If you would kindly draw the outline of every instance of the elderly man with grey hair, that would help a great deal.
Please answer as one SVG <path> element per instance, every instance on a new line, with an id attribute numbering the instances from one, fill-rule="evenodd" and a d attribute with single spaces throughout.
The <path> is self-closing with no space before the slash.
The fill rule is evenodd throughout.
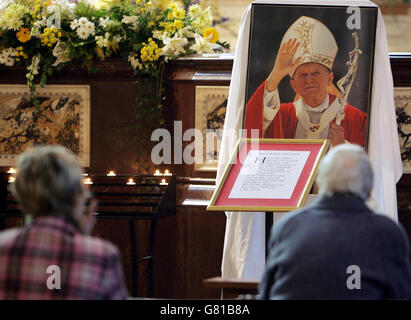
<path id="1" fill-rule="evenodd" d="M 319 187 L 319 197 L 312 205 L 288 214 L 279 221 L 273 228 L 269 244 L 269 253 L 264 274 L 259 286 L 259 291 L 261 299 L 411 299 L 411 275 L 409 259 L 409 244 L 407 236 L 401 226 L 387 217 L 373 212 L 365 203 L 371 192 L 373 181 L 373 174 L 369 159 L 362 147 L 355 145 L 339 145 L 331 150 L 321 162 L 316 180 Z"/>

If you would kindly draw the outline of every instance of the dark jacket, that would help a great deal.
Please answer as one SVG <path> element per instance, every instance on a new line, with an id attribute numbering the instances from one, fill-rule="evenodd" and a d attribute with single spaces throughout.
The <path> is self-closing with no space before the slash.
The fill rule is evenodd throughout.
<path id="1" fill-rule="evenodd" d="M 376 214 L 368 208 L 362 200 L 354 196 L 338 194 L 331 197 L 321 197 L 310 206 L 288 214 L 273 227 L 269 245 L 269 253 L 264 274 L 259 286 L 259 292 L 262 299 L 411 299 L 411 277 L 408 239 L 402 227 L 386 216 Z M 354 283 L 357 288 L 349 289 Z"/>

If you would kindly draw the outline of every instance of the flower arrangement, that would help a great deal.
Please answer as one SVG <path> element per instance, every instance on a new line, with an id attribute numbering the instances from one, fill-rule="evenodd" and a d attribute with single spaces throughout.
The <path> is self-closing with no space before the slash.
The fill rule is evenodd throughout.
<path id="1" fill-rule="evenodd" d="M 139 155 L 136 160 L 140 165 L 138 170 L 149 172 L 150 162 L 146 161 L 151 132 L 164 124 L 162 109 L 164 86 L 163 79 L 164 65 L 168 60 L 191 54 L 212 53 L 224 50 L 228 45 L 218 41 L 219 36 L 217 31 L 212 25 L 212 16 L 209 8 L 204 9 L 197 4 L 187 5 L 186 0 L 181 6 L 173 1 L 163 8 L 157 7 L 148 0 L 82 0 L 78 1 L 58 0 L 1 0 L 0 5 L 0 65 L 10 66 L 18 66 L 26 68 L 26 80 L 31 92 L 33 105 L 40 109 L 40 103 L 36 96 L 36 81 L 43 87 L 51 75 L 69 65 L 76 65 L 87 68 L 91 74 L 98 70 L 96 62 L 112 57 L 121 57 L 133 72 L 138 83 L 136 112 L 135 113 L 136 139 Z"/>
<path id="2" fill-rule="evenodd" d="M 45 84 L 48 76 L 65 67 L 68 63 L 83 66 L 93 71 L 93 62 L 115 56 L 124 58 L 135 74 L 147 74 L 158 75 L 163 63 L 171 59 L 195 53 L 211 53 L 223 50 L 227 45 L 218 41 L 218 32 L 212 25 L 212 16 L 209 8 L 203 10 L 198 4 L 190 5 L 186 11 L 175 2 L 170 3 L 166 9 L 155 8 L 150 0 L 96 1 L 84 0 L 75 4 L 65 0 L 18 0 L 9 2 L 0 12 L 0 64 L 7 66 L 24 66 L 27 70 L 26 78 L 32 94 L 35 98 L 35 86 L 33 82 L 36 77 L 40 77 L 40 86 Z"/>

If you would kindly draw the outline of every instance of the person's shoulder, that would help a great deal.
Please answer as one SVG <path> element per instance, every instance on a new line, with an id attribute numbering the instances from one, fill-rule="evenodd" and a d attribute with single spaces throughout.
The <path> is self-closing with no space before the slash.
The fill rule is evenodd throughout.
<path id="1" fill-rule="evenodd" d="M 291 231 L 288 229 L 293 228 L 297 228 L 301 223 L 304 224 L 311 218 L 310 212 L 312 211 L 312 206 L 307 206 L 307 207 L 290 212 L 288 212 L 280 218 L 274 227 L 276 229 L 275 232 L 282 232 Z"/>
<path id="2" fill-rule="evenodd" d="M 119 256 L 119 250 L 114 244 L 109 241 L 103 239 L 88 235 L 81 234 L 77 234 L 75 239 L 77 250 L 87 253 L 93 254 L 98 256 L 115 257 Z"/>
<path id="3" fill-rule="evenodd" d="M 401 225 L 389 217 L 385 215 L 373 212 L 370 216 L 372 220 L 373 226 L 376 230 L 376 236 L 380 238 L 383 242 L 387 243 L 390 239 L 395 242 L 404 242 L 404 241 L 408 243 L 408 238 L 405 231 Z"/>
<path id="4" fill-rule="evenodd" d="M 8 229 L 1 232 L 0 233 L 0 247 L 4 247 L 8 246 L 13 243 L 17 236 L 22 232 L 22 228 L 11 228 L 13 229 Z"/>
<path id="5" fill-rule="evenodd" d="M 373 212 L 372 216 L 377 224 L 382 228 L 385 228 L 389 230 L 397 231 L 401 231 L 402 229 L 401 225 L 397 222 L 395 221 L 391 218 L 383 214 L 381 214 Z"/>
<path id="6" fill-rule="evenodd" d="M 395 221 L 391 218 L 383 214 L 374 212 L 375 211 L 370 210 L 371 215 L 370 213 L 371 218 L 373 221 L 374 225 L 379 227 L 393 230 L 400 230 L 401 228 L 396 221 Z"/>

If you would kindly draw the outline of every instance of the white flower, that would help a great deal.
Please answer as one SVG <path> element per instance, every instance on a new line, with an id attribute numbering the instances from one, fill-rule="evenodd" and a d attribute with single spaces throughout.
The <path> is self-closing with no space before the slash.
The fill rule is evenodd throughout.
<path id="1" fill-rule="evenodd" d="M 155 39 L 162 40 L 164 35 L 165 37 L 167 33 L 168 32 L 156 30 L 154 32 L 153 30 L 152 37 Z"/>
<path id="2" fill-rule="evenodd" d="M 5 65 L 8 66 L 13 66 L 15 61 L 10 57 L 6 60 Z"/>
<path id="3" fill-rule="evenodd" d="M 78 21 L 79 27 L 85 27 L 89 21 L 86 17 L 81 17 Z"/>
<path id="4" fill-rule="evenodd" d="M 138 20 L 138 16 L 126 16 L 120 21 L 123 23 L 131 25 L 130 28 L 133 30 L 137 30 L 139 25 Z"/>
<path id="5" fill-rule="evenodd" d="M 191 26 L 187 26 L 183 28 L 178 30 L 177 32 L 180 37 L 193 38 L 195 37 L 195 31 L 194 33 Z"/>
<path id="6" fill-rule="evenodd" d="M 95 35 L 95 27 L 94 23 L 90 22 L 88 22 L 85 26 L 85 30 L 86 28 L 89 33 L 89 35 Z"/>
<path id="7" fill-rule="evenodd" d="M 112 37 L 112 42 L 113 44 L 111 45 L 117 45 L 123 38 L 123 37 L 119 35 L 116 35 Z M 107 34 L 106 32 L 106 38 L 110 37 L 109 36 L 108 32 Z"/>
<path id="8" fill-rule="evenodd" d="M 13 48 L 9 48 L 2 50 L 0 54 L 0 64 L 4 64 L 7 66 L 13 66 L 15 61 L 14 58 L 17 54 L 17 51 Z"/>
<path id="9" fill-rule="evenodd" d="M 0 64 L 4 64 L 7 59 L 8 59 L 8 57 L 5 53 L 4 50 L 0 53 Z"/>
<path id="10" fill-rule="evenodd" d="M 53 55 L 57 58 L 55 62 L 54 62 L 52 66 L 58 66 L 59 64 L 67 62 L 71 60 L 69 57 L 68 46 L 67 48 L 67 43 L 60 41 L 56 44 L 56 45 L 53 50 Z"/>
<path id="11" fill-rule="evenodd" d="M 95 38 L 97 46 L 101 47 L 99 48 L 107 47 L 108 40 L 105 37 L 101 36 L 96 36 Z"/>
<path id="12" fill-rule="evenodd" d="M 214 53 L 214 49 L 218 48 L 219 46 L 208 41 L 200 35 L 196 34 L 195 37 L 195 44 L 194 44 L 189 48 L 199 54 L 206 53 Z"/>
<path id="13" fill-rule="evenodd" d="M 42 27 L 41 25 L 42 21 L 36 21 L 33 25 L 33 27 L 31 29 L 31 37 L 33 37 L 40 38 L 41 32 L 41 27 Z"/>
<path id="14" fill-rule="evenodd" d="M 139 60 L 137 60 L 139 59 L 133 56 L 130 56 L 129 55 L 128 60 L 130 63 L 134 70 L 138 68 L 141 70 L 144 68 L 143 64 L 141 64 Z"/>
<path id="15" fill-rule="evenodd" d="M 180 54 L 184 54 L 185 52 L 184 46 L 188 43 L 187 39 L 185 38 L 178 37 L 177 33 L 173 38 L 170 38 L 165 35 L 164 35 L 162 40 L 164 45 L 164 46 L 161 50 L 161 54 L 164 55 L 169 55 L 176 56 Z"/>
<path id="16" fill-rule="evenodd" d="M 13 48 L 10 47 L 10 48 L 5 49 L 5 52 L 8 56 L 13 57 L 17 56 L 17 51 Z"/>
<path id="17" fill-rule="evenodd" d="M 0 13 L 0 27 L 1 29 L 18 31 L 20 27 L 21 27 L 23 23 L 22 19 L 25 13 L 28 13 L 29 11 L 28 7 L 18 3 L 8 5 L 4 10 L 3 9 Z"/>
<path id="18" fill-rule="evenodd" d="M 201 7 L 197 4 L 194 4 L 189 7 L 188 13 L 191 18 L 197 17 L 197 16 L 201 15 L 202 11 Z"/>
<path id="19" fill-rule="evenodd" d="M 28 69 L 29 73 L 33 75 L 37 75 L 38 73 L 38 67 L 40 60 L 40 54 L 36 54 L 38 55 L 34 56 L 30 65 L 27 69 Z"/>
<path id="20" fill-rule="evenodd" d="M 108 18 L 104 18 L 100 17 L 99 20 L 100 25 L 103 29 L 107 27 L 110 22 L 111 22 L 109 16 Z"/>
<path id="21" fill-rule="evenodd" d="M 134 24 L 138 22 L 138 16 L 124 16 L 122 20 L 121 21 L 122 23 L 129 24 Z"/>
<path id="22" fill-rule="evenodd" d="M 78 21 L 78 19 L 76 19 L 72 21 L 70 25 L 71 29 L 74 30 L 79 26 Z"/>
<path id="23" fill-rule="evenodd" d="M 79 38 L 83 40 L 86 40 L 89 36 L 90 35 L 88 30 L 85 28 L 82 27 L 78 28 L 76 32 Z"/>

